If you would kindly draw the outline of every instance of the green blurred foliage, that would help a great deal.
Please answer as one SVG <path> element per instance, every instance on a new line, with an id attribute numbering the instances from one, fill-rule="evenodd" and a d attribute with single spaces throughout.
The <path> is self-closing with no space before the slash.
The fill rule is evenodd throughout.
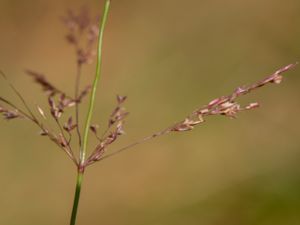
<path id="1" fill-rule="evenodd" d="M 241 114 L 236 121 L 225 118 L 212 118 L 192 132 L 170 135 L 140 146 L 87 169 L 79 211 L 78 224 L 139 225 L 197 224 L 210 225 L 299 225 L 300 196 L 299 169 L 299 117 L 300 113 L 299 68 L 287 73 L 285 81 L 281 85 L 268 87 L 245 98 L 245 102 L 258 100 L 263 106 L 258 110 Z M 296 0 L 209 1 L 205 0 L 193 0 L 189 1 L 169 0 L 155 1 L 113 1 L 105 39 L 103 77 L 98 93 L 94 121 L 104 125 L 114 104 L 116 94 L 129 95 L 127 107 L 131 114 L 126 125 L 127 136 L 114 145 L 114 149 L 153 132 L 181 119 L 194 109 L 221 95 L 228 94 L 237 86 L 250 83 L 271 73 L 280 67 L 299 60 L 300 52 L 300 2 Z M 47 224 L 68 224 L 75 182 L 75 170 L 71 162 L 48 140 L 38 137 L 36 128 L 26 121 L 6 121 L 0 120 L 1 158 L 0 224 L 18 225 Z M 46 107 L 45 97 L 40 90 L 22 71 L 27 68 L 43 72 L 58 86 L 72 94 L 75 74 L 75 60 L 74 53 L 64 40 L 65 30 L 59 19 L 68 8 L 79 9 L 83 1 L 69 0 L 54 1 L 44 0 L 0 0 L 0 66 L 33 106 L 37 104 Z M 0 81 L 0 94 L 19 103 L 4 81 Z M 84 1 L 94 14 L 101 12 L 103 1 Z M 94 75 L 94 64 L 84 69 L 84 83 L 88 83 Z"/>

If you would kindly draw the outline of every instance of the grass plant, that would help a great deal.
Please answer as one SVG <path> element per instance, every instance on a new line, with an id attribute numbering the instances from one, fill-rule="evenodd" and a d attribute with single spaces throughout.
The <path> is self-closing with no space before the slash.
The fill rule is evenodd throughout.
<path id="1" fill-rule="evenodd" d="M 128 115 L 124 107 L 127 97 L 123 96 L 117 95 L 117 102 L 116 106 L 108 119 L 107 127 L 103 130 L 100 136 L 97 124 L 91 124 L 97 91 L 101 77 L 101 70 L 102 66 L 104 31 L 108 20 L 111 2 L 106 0 L 101 20 L 99 26 L 93 22 L 85 8 L 79 14 L 69 11 L 66 17 L 62 19 L 68 30 L 67 41 L 74 47 L 77 57 L 77 74 L 75 79 L 74 96 L 69 95 L 49 82 L 43 74 L 28 69 L 26 73 L 33 78 L 35 82 L 41 86 L 47 97 L 49 105 L 50 118 L 48 118 L 47 112 L 38 105 L 35 109 L 29 105 L 23 96 L 14 86 L 3 71 L 1 74 L 21 101 L 23 105 L 22 107 L 18 106 L 10 101 L 6 98 L 0 96 L 0 112 L 6 120 L 22 119 L 26 119 L 34 123 L 40 130 L 40 135 L 48 137 L 53 142 L 73 161 L 77 172 L 76 184 L 72 212 L 70 220 L 70 225 L 75 225 L 76 221 L 82 185 L 85 172 L 87 167 L 95 163 L 109 158 L 134 146 L 169 133 L 191 131 L 195 126 L 203 124 L 209 116 L 223 116 L 231 118 L 236 118 L 237 113 L 254 109 L 259 107 L 259 103 L 253 102 L 243 106 L 238 102 L 240 97 L 249 93 L 268 84 L 280 84 L 283 78 L 282 74 L 295 66 L 297 64 L 290 64 L 279 69 L 263 79 L 252 84 L 238 87 L 233 92 L 228 95 L 222 96 L 211 101 L 202 107 L 197 108 L 183 119 L 161 130 L 114 151 L 110 151 L 110 145 L 115 142 L 118 138 L 124 134 L 124 122 Z M 96 54 L 96 67 L 95 76 L 93 82 L 81 91 L 79 90 L 82 70 L 83 66 L 90 63 L 93 59 Z M 89 96 L 89 102 L 85 121 L 83 125 L 84 128 L 82 133 L 79 119 L 80 111 L 79 107 L 85 96 Z M 88 151 L 88 145 L 90 134 L 94 135 L 97 139 L 98 143 L 92 151 Z M 51 119 L 56 123 L 59 132 L 55 132 L 54 129 L 45 125 L 43 120 L 48 120 Z M 75 108 L 72 115 L 63 124 L 61 117 L 70 108 Z M 75 132 L 78 140 L 78 148 L 76 152 L 71 144 L 73 137 Z M 94 49 L 94 43 L 98 46 L 95 54 Z"/>

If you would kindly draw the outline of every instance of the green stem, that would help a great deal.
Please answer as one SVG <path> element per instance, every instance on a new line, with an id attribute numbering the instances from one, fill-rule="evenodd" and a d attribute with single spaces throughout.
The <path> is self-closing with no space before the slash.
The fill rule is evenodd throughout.
<path id="1" fill-rule="evenodd" d="M 94 80 L 92 85 L 92 89 L 89 104 L 86 120 L 83 138 L 82 147 L 80 153 L 80 164 L 83 165 L 85 160 L 87 148 L 89 130 L 90 130 L 91 119 L 92 117 L 94 106 L 97 87 L 99 81 L 101 76 L 102 56 L 103 35 L 108 16 L 110 5 L 110 0 L 106 0 L 102 20 L 100 25 L 98 41 L 97 58 L 96 72 Z"/>
<path id="2" fill-rule="evenodd" d="M 84 174 L 85 164 L 85 159 L 87 148 L 89 130 L 94 107 L 97 86 L 101 76 L 102 53 L 103 38 L 104 30 L 107 21 L 110 5 L 110 0 L 106 0 L 102 19 L 100 24 L 98 41 L 97 56 L 96 74 L 92 85 L 92 89 L 89 104 L 86 120 L 82 144 L 80 151 L 80 161 L 78 167 L 77 179 L 72 212 L 70 223 L 70 225 L 75 225 L 80 197 L 82 182 Z"/>
<path id="3" fill-rule="evenodd" d="M 70 223 L 70 225 L 75 225 L 76 223 L 76 219 L 77 215 L 78 207 L 80 196 L 81 189 L 82 183 L 84 172 L 82 171 L 78 171 L 77 177 L 76 186 L 74 197 L 73 207 L 72 212 Z"/>

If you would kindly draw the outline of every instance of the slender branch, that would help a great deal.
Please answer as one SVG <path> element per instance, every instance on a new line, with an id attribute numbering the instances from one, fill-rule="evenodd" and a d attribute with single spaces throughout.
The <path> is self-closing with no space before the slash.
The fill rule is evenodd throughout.
<path id="1" fill-rule="evenodd" d="M 35 123 L 38 121 L 34 121 L 36 120 L 30 116 L 32 115 L 29 115 L 18 107 L 12 103 L 8 100 L 2 97 L 0 97 L 0 101 L 1 101 L 5 103 L 19 112 L 26 118 L 30 120 Z"/>
<path id="2" fill-rule="evenodd" d="M 67 142 L 66 145 L 67 143 L 66 149 L 62 148 L 67 151 L 68 155 L 72 156 L 70 157 L 75 163 L 76 164 L 78 165 L 76 158 L 74 154 L 70 145 L 70 143 L 71 142 L 67 141 L 66 135 L 65 137 L 64 131 L 58 119 L 56 118 L 55 117 L 55 121 L 58 126 L 61 133 L 61 134 L 66 142 Z"/>
<path id="3" fill-rule="evenodd" d="M 115 151 L 104 156 L 100 159 L 97 161 L 101 161 L 107 159 L 120 153 L 126 150 L 135 146 L 143 143 L 153 139 L 169 133 L 171 132 L 171 128 L 174 126 L 172 126 L 165 129 L 148 136 L 145 137 L 128 145 L 121 148 Z M 87 159 L 87 165 L 85 166 L 88 166 L 96 162 L 92 161 L 88 161 Z"/>
<path id="4" fill-rule="evenodd" d="M 79 143 L 79 147 L 81 147 L 82 143 L 80 130 L 79 123 L 79 103 L 77 101 L 79 93 L 79 87 L 81 75 L 82 65 L 79 63 L 77 63 L 77 70 L 75 86 L 75 99 L 76 103 L 75 108 L 75 114 L 76 125 L 77 123 L 76 129 L 78 137 Z"/>
<path id="5" fill-rule="evenodd" d="M 100 137 L 97 136 L 98 140 L 101 142 L 102 142 L 107 134 L 110 130 L 111 127 L 107 127 Z"/>
<path id="6" fill-rule="evenodd" d="M 22 102 L 25 107 L 33 119 L 37 121 L 38 123 L 38 120 L 33 113 L 28 105 L 25 100 L 20 93 L 8 79 L 6 75 L 3 71 L 0 71 L 0 72 L 2 76 L 7 82 L 11 88 L 19 98 Z"/>
<path id="7" fill-rule="evenodd" d="M 238 88 L 229 95 L 220 97 L 213 100 L 206 105 L 202 107 L 195 110 L 182 121 L 159 132 L 153 134 L 133 143 L 126 146 L 116 151 L 106 155 L 96 161 L 100 161 L 109 158 L 122 152 L 132 147 L 145 142 L 152 139 L 171 132 L 176 132 L 187 131 L 192 130 L 195 126 L 204 122 L 204 117 L 209 116 L 221 115 L 230 117 L 235 118 L 236 114 L 241 111 L 250 110 L 258 107 L 260 105 L 257 103 L 251 103 L 245 107 L 241 107 L 235 100 L 239 97 L 248 94 L 253 91 L 261 87 L 271 83 L 279 84 L 283 78 L 281 74 L 295 67 L 299 63 L 294 63 L 281 68 L 269 76 L 251 85 Z M 96 162 L 89 158 L 86 163 L 87 166 Z"/>
<path id="8" fill-rule="evenodd" d="M 107 0 L 104 9 L 102 20 L 100 25 L 98 41 L 97 57 L 97 61 L 96 72 L 92 88 L 90 99 L 87 116 L 86 118 L 82 147 L 80 153 L 80 161 L 83 166 L 84 163 L 87 149 L 88 137 L 94 106 L 96 94 L 97 87 L 101 76 L 102 58 L 102 48 L 104 31 L 108 16 L 110 5 L 110 0 Z"/>
<path id="9" fill-rule="evenodd" d="M 100 143 L 104 140 L 98 136 L 98 134 L 93 132 L 95 137 L 96 137 L 96 138 Z"/>
<path id="10" fill-rule="evenodd" d="M 55 117 L 55 121 L 59 129 L 65 140 L 67 140 L 66 135 L 65 137 L 64 131 L 58 119 L 56 118 Z"/>
<path id="11" fill-rule="evenodd" d="M 69 131 L 68 133 L 69 137 L 68 144 L 70 144 L 72 140 L 72 135 Z"/>

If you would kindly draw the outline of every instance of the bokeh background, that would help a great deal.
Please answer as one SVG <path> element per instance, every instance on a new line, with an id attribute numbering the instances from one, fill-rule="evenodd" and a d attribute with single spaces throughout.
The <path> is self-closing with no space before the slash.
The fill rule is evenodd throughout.
<path id="1" fill-rule="evenodd" d="M 300 109 L 300 67 L 287 74 L 284 82 L 280 85 L 268 86 L 244 98 L 245 102 L 258 100 L 263 106 L 257 110 L 240 114 L 237 120 L 220 117 L 211 118 L 205 123 L 191 132 L 174 134 L 154 140 L 89 168 L 85 177 L 77 224 L 102 225 L 195 225 L 300 225 L 300 145 L 299 141 Z M 226 0 L 192 0 L 188 1 L 170 0 L 153 1 L 145 0 L 118 1 L 114 0 L 105 36 L 103 77 L 97 97 L 97 105 L 93 120 L 105 125 L 107 117 L 115 104 L 115 94 L 128 95 L 127 109 L 131 112 L 126 125 L 126 135 L 110 149 L 115 149 L 182 119 L 195 108 L 218 96 L 230 93 L 237 86 L 253 82 L 273 72 L 282 66 L 300 60 L 300 2 L 296 0 Z M 60 150 L 46 139 L 39 137 L 36 127 L 26 121 L 8 121 L 0 120 L 1 155 L 0 174 L 0 224 L 13 225 L 31 225 L 36 224 L 51 225 L 68 224 L 72 204 L 76 172 L 73 165 Z M 44 72 L 51 81 L 69 93 L 73 93 L 75 66 L 74 50 L 64 41 L 66 31 L 59 18 L 69 9 L 77 10 L 85 3 L 95 15 L 102 11 L 104 1 L 51 0 L 0 0 L 0 68 L 8 74 L 9 78 L 28 100 L 33 107 L 38 104 L 45 108 L 47 104 L 40 89 L 23 71 L 28 68 Z M 0 95 L 19 102 L 5 82 L 0 81 Z M 92 80 L 94 73 L 94 63 L 84 69 L 84 84 Z"/>

